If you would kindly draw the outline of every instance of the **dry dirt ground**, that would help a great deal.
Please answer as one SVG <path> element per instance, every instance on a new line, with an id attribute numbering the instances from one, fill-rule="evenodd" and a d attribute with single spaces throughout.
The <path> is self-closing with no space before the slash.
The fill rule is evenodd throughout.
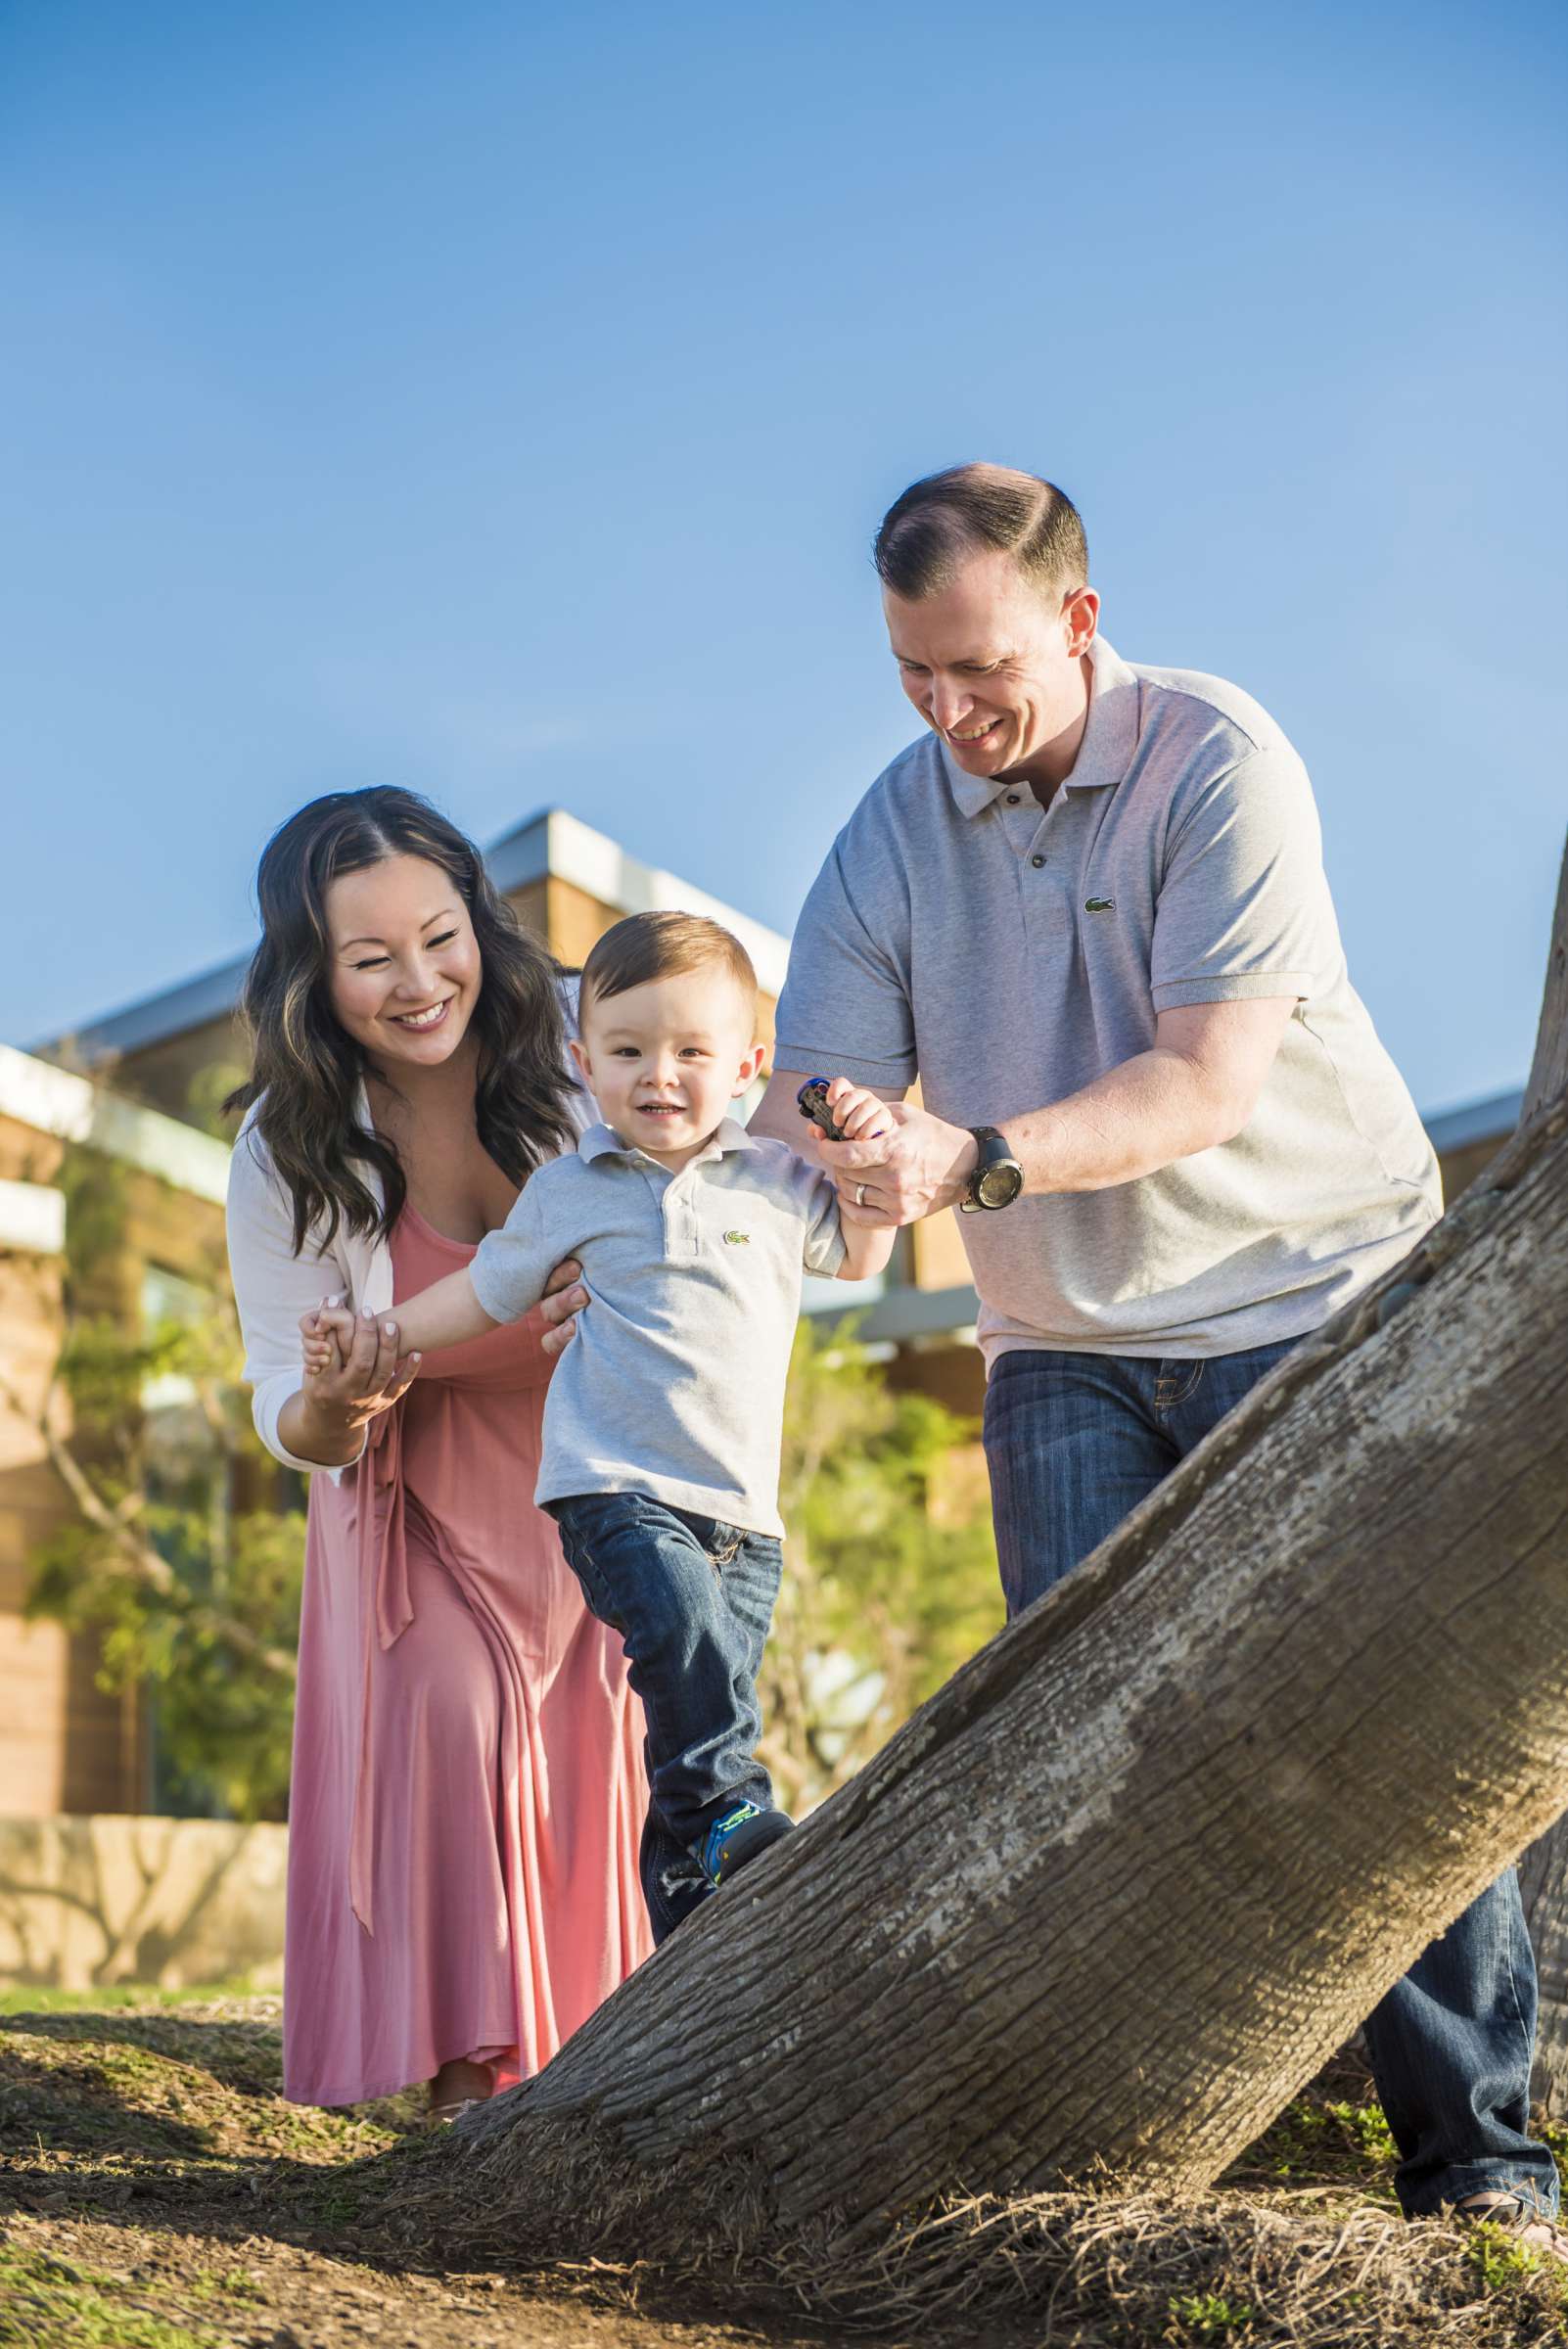
<path id="1" fill-rule="evenodd" d="M 865 2339 L 865 2277 L 803 2309 L 737 2284 L 663 2275 L 647 2263 L 595 2261 L 593 2213 L 582 2213 L 580 2258 L 487 2268 L 407 2249 L 417 2231 L 396 2224 L 399 2182 L 428 2174 L 411 2152 L 420 2122 L 412 2099 L 325 2114 L 282 2101 L 275 2000 L 233 2000 L 202 2004 L 0 2014 L 0 2349 L 722 2349 Z M 887 2344 L 1038 2344 L 1040 2349 L 1150 2349 L 1218 2343 L 1223 2349 L 1480 2348 L 1568 2342 L 1568 2296 L 1555 2266 L 1531 2258 L 1495 2231 L 1404 2230 L 1392 2208 L 1390 2142 L 1362 2073 L 1341 2064 L 1300 2098 L 1212 2195 L 1184 2206 L 1111 2192 L 954 2205 L 888 2251 L 878 2337 Z M 461 2145 L 448 2136 L 437 2155 L 461 2160 Z"/>

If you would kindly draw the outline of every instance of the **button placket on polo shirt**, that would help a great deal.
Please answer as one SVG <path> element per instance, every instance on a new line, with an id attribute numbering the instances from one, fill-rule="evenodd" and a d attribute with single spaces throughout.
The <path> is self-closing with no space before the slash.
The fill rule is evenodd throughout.
<path id="1" fill-rule="evenodd" d="M 1072 799 L 1063 786 L 1058 786 L 1048 806 L 1040 811 L 1021 849 L 1021 897 L 1028 948 L 1032 961 L 1046 963 L 1075 953 L 1076 930 L 1070 898 L 1074 858 Z"/>
<path id="2" fill-rule="evenodd" d="M 994 804 L 1008 846 L 1016 856 L 1027 864 L 1031 852 L 1037 846 L 1043 819 L 1032 792 L 1022 788 L 1016 792 L 1009 790 Z"/>
<path id="3" fill-rule="evenodd" d="M 1040 809 L 1032 790 L 1022 787 L 1005 791 L 994 805 L 999 814 L 1004 834 L 1013 852 L 1032 870 L 1042 871 L 1060 855 L 1063 826 L 1071 802 L 1065 785 L 1057 788 L 1047 807 Z"/>
<path id="4" fill-rule="evenodd" d="M 668 1256 L 697 1257 L 701 1252 L 701 1230 L 697 1186 L 702 1181 L 704 1166 L 713 1163 L 714 1153 L 706 1152 L 670 1177 L 666 1194 L 667 1215 L 666 1235 Z M 673 1220 L 678 1228 L 679 1246 L 674 1245 L 669 1209 L 673 1201 Z"/>
<path id="5" fill-rule="evenodd" d="M 660 1220 L 662 1258 L 668 1261 L 675 1252 L 671 1244 L 669 1205 L 673 1181 L 668 1172 L 658 1167 L 644 1153 L 638 1152 L 629 1162 L 651 1196 L 654 1209 Z"/>

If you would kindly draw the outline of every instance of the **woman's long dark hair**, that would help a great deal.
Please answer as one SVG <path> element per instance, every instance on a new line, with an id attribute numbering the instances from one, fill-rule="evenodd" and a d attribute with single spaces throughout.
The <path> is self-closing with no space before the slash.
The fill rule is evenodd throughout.
<path id="1" fill-rule="evenodd" d="M 356 1095 L 370 1057 L 340 1024 L 330 1006 L 326 975 L 331 948 L 324 900 L 332 881 L 401 853 L 430 861 L 451 878 L 468 909 L 482 959 L 482 985 L 471 1020 L 480 1041 L 475 1122 L 486 1153 L 519 1185 L 572 1135 L 557 964 L 522 931 L 486 876 L 479 850 L 421 796 L 395 787 L 378 786 L 317 798 L 285 822 L 268 843 L 257 869 L 257 897 L 263 934 L 246 978 L 241 1004 L 252 1041 L 252 1076 L 224 1104 L 232 1112 L 259 1102 L 255 1124 L 293 1204 L 295 1254 L 320 1219 L 330 1245 L 342 1221 L 350 1232 L 388 1232 L 404 1206 L 407 1182 L 394 1146 L 359 1123 Z M 359 1170 L 368 1167 L 381 1176 L 383 1205 Z"/>

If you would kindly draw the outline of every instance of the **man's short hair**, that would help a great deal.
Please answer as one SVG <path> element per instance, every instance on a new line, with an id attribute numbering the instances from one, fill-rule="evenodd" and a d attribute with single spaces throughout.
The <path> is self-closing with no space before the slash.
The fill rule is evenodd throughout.
<path id="1" fill-rule="evenodd" d="M 713 966 L 723 971 L 755 1011 L 758 983 L 752 960 L 740 941 L 715 921 L 693 913 L 671 910 L 643 912 L 623 918 L 601 936 L 589 952 L 580 977 L 582 1004 L 601 1002 L 654 980 Z"/>
<path id="2" fill-rule="evenodd" d="M 1043 591 L 1063 592 L 1087 584 L 1088 559 L 1083 521 L 1068 495 L 1049 481 L 1015 469 L 978 462 L 954 467 L 916 482 L 889 508 L 876 536 L 873 559 L 883 583 L 905 601 L 918 601 L 945 587 L 966 558 L 988 549 L 1011 556 L 1027 578 Z"/>

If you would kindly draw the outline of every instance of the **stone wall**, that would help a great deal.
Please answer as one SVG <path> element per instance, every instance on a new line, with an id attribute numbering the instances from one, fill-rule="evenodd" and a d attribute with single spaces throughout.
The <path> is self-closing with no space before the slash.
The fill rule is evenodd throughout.
<path id="1" fill-rule="evenodd" d="M 250 1976 L 260 1989 L 281 1983 L 287 1829 L 281 1825 L 126 1816 L 0 1818 L 0 1984 L 84 1989 L 129 1981 L 172 1989 Z"/>

